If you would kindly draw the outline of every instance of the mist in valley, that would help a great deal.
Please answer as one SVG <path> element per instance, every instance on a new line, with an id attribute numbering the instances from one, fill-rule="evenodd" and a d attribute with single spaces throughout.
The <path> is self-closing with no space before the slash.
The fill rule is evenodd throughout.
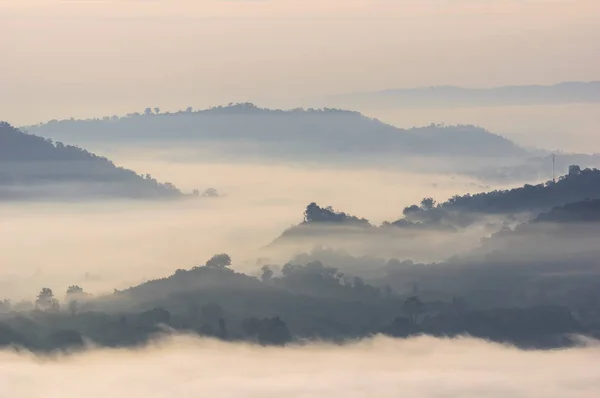
<path id="1" fill-rule="evenodd" d="M 217 397 L 275 397 L 284 394 L 290 397 L 322 396 L 335 397 L 397 397 L 400 392 L 417 398 L 450 397 L 556 397 L 592 398 L 597 396 L 600 372 L 596 365 L 599 350 L 597 341 L 589 341 L 582 347 L 556 351 L 521 351 L 512 347 L 466 338 L 450 340 L 425 337 L 402 340 L 380 337 L 342 345 L 314 343 L 283 348 L 265 348 L 244 344 L 234 344 L 182 336 L 157 341 L 144 348 L 112 350 L 93 349 L 66 357 L 37 358 L 25 353 L 0 352 L 0 366 L 3 375 L 0 386 L 14 395 L 27 398 L 48 397 L 103 397 L 108 394 L 115 397 L 145 396 L 150 397 L 206 395 Z"/>
<path id="2" fill-rule="evenodd" d="M 458 124 L 466 121 L 485 128 L 506 137 L 526 148 L 533 148 L 559 152 L 592 153 L 600 153 L 600 141 L 597 134 L 600 123 L 600 104 L 515 105 L 493 106 L 434 107 L 412 108 L 377 107 L 367 104 L 351 107 L 369 116 L 377 118 L 397 126 L 418 126 L 433 123 Z"/>
<path id="3" fill-rule="evenodd" d="M 600 244 L 600 81 L 600 33 L 598 0 L 510 0 L 494 2 L 420 0 L 324 1 L 73 1 L 3 0 L 0 5 L 0 277 L 0 396 L 31 398 L 204 396 L 211 397 L 521 397 L 600 397 Z"/>
<path id="4" fill-rule="evenodd" d="M 139 201 L 115 199 L 102 200 L 96 199 L 46 202 L 43 198 L 23 203 L 7 202 L 0 204 L 2 240 L 0 244 L 3 259 L 2 292 L 8 298 L 17 299 L 32 298 L 45 285 L 63 292 L 69 285 L 79 284 L 91 292 L 109 292 L 168 274 L 181 267 L 188 268 L 202 263 L 215 253 L 226 252 L 235 259 L 234 268 L 255 272 L 257 259 L 273 254 L 260 251 L 280 235 L 283 230 L 300 221 L 306 205 L 315 200 L 365 216 L 376 222 L 397 218 L 404 207 L 419 200 L 425 194 L 443 198 L 459 192 L 467 192 L 478 186 L 476 182 L 465 178 L 391 171 L 248 164 L 175 162 L 165 153 L 121 152 L 112 157 L 119 165 L 148 173 L 162 181 L 170 181 L 183 190 L 215 188 L 220 196 L 190 198 L 178 201 Z M 280 250 L 269 260 L 284 263 L 294 255 L 314 245 Z M 358 247 L 355 253 L 381 251 L 395 243 L 391 239 L 376 246 L 368 245 L 362 250 Z M 440 252 L 436 255 L 429 254 L 429 258 L 443 259 L 448 252 Z"/>

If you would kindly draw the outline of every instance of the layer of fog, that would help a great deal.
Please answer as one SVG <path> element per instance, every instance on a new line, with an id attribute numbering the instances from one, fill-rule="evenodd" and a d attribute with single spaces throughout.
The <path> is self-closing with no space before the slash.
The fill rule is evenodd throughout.
<path id="1" fill-rule="evenodd" d="M 282 260 L 288 258 L 290 253 L 308 253 L 323 248 L 336 250 L 355 257 L 367 256 L 387 259 L 394 258 L 423 263 L 439 262 L 453 256 L 469 252 L 478 248 L 483 237 L 489 236 L 507 225 L 515 225 L 517 221 L 510 223 L 505 216 L 482 217 L 467 228 L 447 229 L 441 228 L 409 228 L 387 227 L 377 229 L 371 228 L 336 226 L 311 226 L 296 230 L 296 234 L 283 236 L 261 251 L 266 258 L 263 262 L 269 263 L 274 259 Z M 366 262 L 364 269 L 353 269 L 352 273 L 368 277 L 372 275 L 373 269 Z M 347 264 L 342 263 L 328 264 L 350 272 Z M 527 220 L 528 215 L 522 215 L 522 219 Z"/>
<path id="2" fill-rule="evenodd" d="M 345 345 L 312 344 L 285 348 L 265 348 L 184 337 L 178 337 L 161 341 L 142 349 L 132 350 L 104 350 L 96 349 L 66 357 L 42 359 L 23 353 L 0 352 L 1 390 L 7 394 L 24 398 L 51 397 L 122 397 L 143 396 L 149 398 L 179 396 L 245 397 L 389 397 L 408 396 L 416 398 L 441 397 L 475 397 L 479 398 L 504 397 L 591 398 L 600 395 L 600 370 L 596 364 L 600 349 L 595 341 L 580 347 L 553 351 L 522 351 L 514 348 L 472 339 L 445 340 L 423 337 L 406 340 L 395 340 L 381 337 Z"/>
<path id="3" fill-rule="evenodd" d="M 28 127 L 29 132 L 79 146 L 112 158 L 114 150 L 143 151 L 147 154 L 167 153 L 171 160 L 276 163 L 326 164 L 331 167 L 373 167 L 435 173 L 456 173 L 476 177 L 486 182 L 503 180 L 518 184 L 550 179 L 552 174 L 551 152 L 559 154 L 556 173 L 566 173 L 566 165 L 577 164 L 583 167 L 600 167 L 598 157 L 567 155 L 571 153 L 587 154 L 600 152 L 600 143 L 594 134 L 600 124 L 600 104 L 575 104 L 571 105 L 472 107 L 409 109 L 374 108 L 367 105 L 356 109 L 370 117 L 375 117 L 389 124 L 384 124 L 349 113 L 291 112 L 284 113 L 232 107 L 226 117 L 217 112 L 179 113 L 175 116 L 153 115 L 123 118 L 116 120 L 65 121 Z M 469 127 L 464 124 L 481 126 L 528 149 L 524 151 L 503 138 Z M 409 129 L 413 126 L 430 126 L 423 129 Z M 441 126 L 464 125 L 446 129 Z M 401 131 L 390 126 L 408 129 Z"/>
<path id="4" fill-rule="evenodd" d="M 2 289 L 3 295 L 12 299 L 23 298 L 32 299 L 42 287 L 52 287 L 60 296 L 70 284 L 79 284 L 89 292 L 110 291 L 134 285 L 144 280 L 166 276 L 178 268 L 187 268 L 202 264 L 215 253 L 226 252 L 234 258 L 234 267 L 247 271 L 256 269 L 257 249 L 267 245 L 285 229 L 301 221 L 305 206 L 313 201 L 370 219 L 374 223 L 397 219 L 405 206 L 418 202 L 423 196 L 432 196 L 440 200 L 457 193 L 482 190 L 466 179 L 373 170 L 335 170 L 240 164 L 194 163 L 177 163 L 124 155 L 116 158 L 118 164 L 153 176 L 162 181 L 170 181 L 187 192 L 194 188 L 215 187 L 223 196 L 219 198 L 200 198 L 174 202 L 129 202 L 107 201 L 101 202 L 7 203 L 0 205 L 0 241 Z"/>

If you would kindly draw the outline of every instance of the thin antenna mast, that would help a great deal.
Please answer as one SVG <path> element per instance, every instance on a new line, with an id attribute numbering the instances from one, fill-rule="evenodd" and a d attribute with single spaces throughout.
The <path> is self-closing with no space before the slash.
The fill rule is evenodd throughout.
<path id="1" fill-rule="evenodd" d="M 552 177 L 553 185 L 555 182 L 555 155 L 553 152 L 552 157 Z"/>

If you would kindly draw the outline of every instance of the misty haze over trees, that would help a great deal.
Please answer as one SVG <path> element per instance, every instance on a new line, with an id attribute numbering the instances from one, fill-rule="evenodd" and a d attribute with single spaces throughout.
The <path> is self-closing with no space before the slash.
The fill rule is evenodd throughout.
<path id="1" fill-rule="evenodd" d="M 374 253 L 381 252 L 378 248 L 382 241 L 387 239 L 391 245 L 406 253 L 407 248 L 399 242 L 410 240 L 430 242 L 436 235 L 457 235 L 453 240 L 465 240 L 464 236 L 458 233 L 470 228 L 484 227 L 483 235 L 518 224 L 519 220 L 524 221 L 534 219 L 541 213 L 562 205 L 600 198 L 600 169 L 583 169 L 573 164 L 569 169 L 569 173 L 555 180 L 535 185 L 527 184 L 518 188 L 454 196 L 444 202 L 438 203 L 432 198 L 423 198 L 421 203 L 405 207 L 402 212 L 403 216 L 395 221 L 385 221 L 379 226 L 375 226 L 365 219 L 334 210 L 332 207 L 321 207 L 315 203 L 308 204 L 304 213 L 304 219 L 301 223 L 286 230 L 265 249 L 269 250 L 284 247 L 308 248 L 317 245 L 326 244 L 330 246 L 350 250 L 352 246 L 361 246 L 361 250 L 371 247 Z M 419 244 L 411 244 L 410 249 L 417 250 Z M 430 251 L 425 244 L 421 251 Z"/>
<path id="2" fill-rule="evenodd" d="M 36 135 L 78 143 L 113 142 L 136 144 L 157 142 L 220 143 L 247 146 L 261 150 L 272 156 L 293 156 L 296 152 L 299 156 L 328 155 L 339 152 L 362 156 L 391 154 L 407 154 L 427 156 L 471 156 L 476 149 L 479 156 L 504 156 L 513 157 L 523 155 L 525 151 L 504 138 L 473 126 L 432 126 L 403 130 L 364 116 L 357 112 L 338 109 L 299 109 L 285 110 L 260 108 L 248 102 L 195 111 L 191 108 L 173 113 L 155 113 L 149 108 L 143 113 L 135 113 L 120 117 L 116 116 L 84 120 L 53 120 L 43 124 L 25 127 L 27 131 Z"/>
<path id="3" fill-rule="evenodd" d="M 401 129 L 352 111 L 331 108 L 315 109 L 298 108 L 289 110 L 259 108 L 251 103 L 239 103 L 199 110 L 190 107 L 173 113 L 162 111 L 158 108 L 147 108 L 144 112 L 82 120 L 73 119 L 55 120 L 23 128 L 33 134 L 89 147 L 101 146 L 110 143 L 133 147 L 142 145 L 179 147 L 196 150 L 186 155 L 187 160 L 198 160 L 211 155 L 228 159 L 321 161 L 348 165 L 382 165 L 429 172 L 458 173 L 491 180 L 518 181 L 547 178 L 552 164 L 549 153 L 541 150 L 532 151 L 523 149 L 508 139 L 473 125 L 448 126 L 440 124 Z M 561 153 L 557 170 L 564 170 L 568 164 L 579 164 L 583 167 L 600 167 L 600 159 L 594 155 Z"/>
<path id="4" fill-rule="evenodd" d="M 0 200 L 19 200 L 26 199 L 45 200 L 55 198 L 74 198 L 78 197 L 101 198 L 175 198 L 183 196 L 182 192 L 170 183 L 160 183 L 148 174 L 141 176 L 130 170 L 116 166 L 106 158 L 97 156 L 81 148 L 23 133 L 6 123 L 0 122 Z"/>
<path id="5" fill-rule="evenodd" d="M 578 344 L 571 336 L 576 333 L 600 338 L 600 277 L 596 260 L 600 254 L 597 238 L 600 227 L 600 199 L 595 191 L 600 171 L 571 166 L 569 174 L 549 183 L 475 195 L 459 196 L 440 204 L 426 197 L 416 209 L 409 205 L 406 217 L 412 212 L 459 211 L 469 214 L 487 213 L 509 215 L 513 212 L 530 211 L 531 220 L 511 228 L 504 228 L 481 242 L 477 248 L 436 263 L 416 263 L 409 259 L 371 256 L 356 257 L 342 251 L 323 248 L 299 255 L 283 265 L 265 263 L 252 275 L 234 271 L 232 258 L 226 253 L 217 254 L 191 269 L 178 269 L 171 275 L 109 294 L 89 295 L 82 286 L 71 285 L 63 295 L 46 286 L 30 301 L 12 302 L 9 297 L 0 302 L 0 345 L 19 345 L 38 351 L 82 347 L 87 339 L 104 346 L 141 345 L 156 336 L 173 330 L 233 341 L 248 341 L 266 345 L 278 345 L 315 339 L 342 341 L 383 333 L 394 337 L 408 337 L 423 333 L 434 336 L 469 335 L 530 348 L 555 348 Z M 306 209 L 302 225 L 319 224 L 341 225 L 366 230 L 382 228 L 373 226 L 366 220 L 311 203 Z"/>
<path id="6" fill-rule="evenodd" d="M 598 161 L 597 155 L 560 154 L 557 169 L 569 172 L 555 180 L 508 189 L 453 196 L 443 202 L 426 196 L 419 203 L 398 208 L 399 218 L 374 225 L 369 220 L 311 202 L 306 207 L 301 223 L 286 229 L 264 252 L 301 243 L 285 261 L 258 260 L 254 272 L 237 272 L 230 254 L 220 252 L 192 269 L 177 269 L 169 276 L 140 283 L 112 293 L 89 294 L 81 285 L 71 284 L 63 294 L 45 285 L 34 298 L 13 302 L 9 296 L 0 300 L 0 346 L 22 346 L 37 352 L 84 347 L 87 341 L 107 347 L 138 346 L 164 333 L 183 332 L 230 341 L 245 341 L 268 346 L 319 340 L 340 342 L 382 334 L 402 338 L 423 334 L 444 337 L 467 335 L 529 348 L 558 348 L 577 344 L 574 333 L 600 338 L 600 277 L 597 268 L 600 209 L 600 171 L 584 165 Z M 0 124 L 0 198 L 13 200 L 64 197 L 178 198 L 185 195 L 173 185 L 118 167 L 107 159 L 52 139 L 87 144 L 180 146 L 193 150 L 221 148 L 231 156 L 252 149 L 258 157 L 334 160 L 345 157 L 350 163 L 394 160 L 396 167 L 409 158 L 422 157 L 425 161 L 411 166 L 424 173 L 445 167 L 444 173 L 463 173 L 483 178 L 507 180 L 539 176 L 555 159 L 543 151 L 526 150 L 503 137 L 471 125 L 446 126 L 434 124 L 422 128 L 400 129 L 355 112 L 329 108 L 317 109 L 270 110 L 247 103 L 196 111 L 191 107 L 173 114 L 149 107 L 144 112 L 98 119 L 53 121 L 28 128 L 26 134 L 5 123 Z M 192 192 L 193 196 L 212 198 L 221 196 L 215 188 Z M 573 165 L 582 159 L 584 167 Z M 457 163 L 442 163 L 449 158 Z"/>
<path id="7" fill-rule="evenodd" d="M 600 398 L 600 50 L 600 0 L 388 0 L 332 1 L 0 0 L 0 389 L 0 398 L 163 398 L 168 397 L 255 398 Z"/>

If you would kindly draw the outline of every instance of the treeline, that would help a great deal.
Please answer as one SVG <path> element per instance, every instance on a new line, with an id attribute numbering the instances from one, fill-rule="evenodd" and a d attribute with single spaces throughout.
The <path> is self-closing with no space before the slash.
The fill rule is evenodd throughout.
<path id="1" fill-rule="evenodd" d="M 171 183 L 161 183 L 148 174 L 142 176 L 133 171 L 117 166 L 105 157 L 101 157 L 75 146 L 24 133 L 6 123 L 0 122 L 0 198 L 24 195 L 35 195 L 34 184 L 92 184 L 90 191 L 101 195 L 141 197 L 178 197 L 182 195 L 181 191 Z M 28 189 L 17 189 L 22 186 Z M 75 192 L 65 193 L 66 196 Z"/>
<path id="2" fill-rule="evenodd" d="M 439 336 L 469 335 L 533 348 L 550 348 L 574 344 L 568 335 L 572 333 L 598 334 L 598 330 L 588 324 L 582 324 L 567 307 L 552 305 L 539 305 L 517 308 L 499 303 L 494 307 L 480 308 L 469 297 L 453 296 L 446 300 L 428 298 L 416 288 L 405 294 L 388 285 L 381 285 L 341 272 L 338 268 L 327 266 L 317 261 L 305 264 L 287 264 L 281 267 L 264 266 L 256 277 L 235 272 L 230 268 L 231 260 L 225 253 L 213 257 L 203 265 L 187 270 L 179 269 L 171 276 L 107 295 L 95 297 L 87 294 L 78 286 L 70 286 L 63 306 L 48 287 L 43 289 L 28 309 L 21 304 L 18 309 L 5 300 L 0 322 L 0 346 L 15 345 L 38 351 L 82 347 L 87 339 L 103 346 L 125 346 L 142 344 L 162 333 L 181 332 L 233 341 L 245 341 L 268 345 L 278 345 L 314 339 L 336 341 L 366 337 L 381 333 L 401 338 L 423 333 Z"/>
<path id="3" fill-rule="evenodd" d="M 182 143 L 228 143 L 219 150 L 240 153 L 248 148 L 244 145 L 261 143 L 255 149 L 264 154 L 276 157 L 303 156 L 301 157 L 326 156 L 329 161 L 333 161 L 339 156 L 353 155 L 355 161 L 380 156 L 387 157 L 401 153 L 409 156 L 465 156 L 472 157 L 475 152 L 480 156 L 523 157 L 529 153 L 507 139 L 472 125 L 449 126 L 434 124 L 418 128 L 400 129 L 356 112 L 330 108 L 316 109 L 299 108 L 288 110 L 260 108 L 250 103 L 241 103 L 194 111 L 192 107 L 172 113 L 163 112 L 158 108 L 148 108 L 143 112 L 137 112 L 122 116 L 106 116 L 101 118 L 81 120 L 72 119 L 54 120 L 34 126 L 26 126 L 27 131 L 41 136 L 77 142 L 109 142 L 132 143 L 157 142 Z M 234 145 L 241 144 L 241 148 Z"/>
<path id="4" fill-rule="evenodd" d="M 395 221 L 382 223 L 381 227 L 418 228 L 429 228 L 449 230 L 466 227 L 480 220 L 481 216 L 490 215 L 514 216 L 520 213 L 529 213 L 535 216 L 554 207 L 600 197 L 600 169 L 582 169 L 576 165 L 571 165 L 567 175 L 560 176 L 557 181 L 549 181 L 536 185 L 527 184 L 518 188 L 463 195 L 456 195 L 444 202 L 438 204 L 432 197 L 424 198 L 420 203 L 408 206 L 403 209 L 403 217 Z M 358 217 L 336 210 L 331 207 L 322 207 L 313 202 L 306 207 L 303 220 L 299 225 L 284 232 L 282 237 L 307 234 L 308 230 L 297 227 L 334 225 L 341 226 L 376 228 L 367 219 Z M 578 207 L 585 206 L 580 203 L 573 206 Z M 570 216 L 577 217 L 569 211 Z"/>

